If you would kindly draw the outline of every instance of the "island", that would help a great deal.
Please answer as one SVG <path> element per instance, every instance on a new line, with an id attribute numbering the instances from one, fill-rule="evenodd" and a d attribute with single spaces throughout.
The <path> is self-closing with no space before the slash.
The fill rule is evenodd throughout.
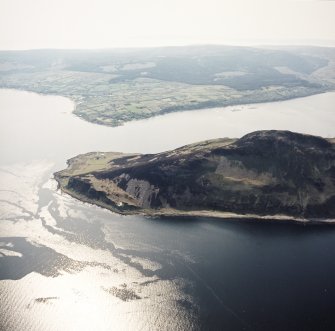
<path id="1" fill-rule="evenodd" d="M 68 168 L 54 174 L 61 190 L 82 201 L 92 203 L 124 215 L 138 214 L 153 216 L 203 216 L 225 218 L 279 220 L 331 222 L 335 217 L 335 140 L 287 131 L 254 131 L 238 139 L 225 138 L 205 141 L 185 146 L 169 151 L 156 154 L 133 154 L 93 152 L 81 155 L 68 160 Z"/>

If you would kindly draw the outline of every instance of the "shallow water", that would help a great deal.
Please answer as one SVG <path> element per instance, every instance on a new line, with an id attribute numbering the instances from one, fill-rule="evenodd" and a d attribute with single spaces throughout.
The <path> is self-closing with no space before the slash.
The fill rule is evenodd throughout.
<path id="1" fill-rule="evenodd" d="M 124 217 L 81 202 L 59 192 L 52 177 L 53 172 L 64 167 L 67 159 L 77 154 L 95 150 L 135 152 L 158 152 L 199 140 L 226 136 L 237 137 L 256 129 L 287 129 L 326 136 L 335 136 L 334 92 L 284 102 L 231 107 L 166 115 L 143 121 L 132 122 L 117 128 L 110 128 L 88 123 L 72 115 L 73 104 L 65 98 L 8 90 L 0 90 L 0 290 L 0 329 L 9 330 L 184 330 L 212 329 L 219 330 L 331 330 L 335 321 L 333 314 L 335 291 L 334 276 L 335 228 L 328 226 L 305 226 L 289 224 L 238 222 L 198 218 L 164 218 Z"/>

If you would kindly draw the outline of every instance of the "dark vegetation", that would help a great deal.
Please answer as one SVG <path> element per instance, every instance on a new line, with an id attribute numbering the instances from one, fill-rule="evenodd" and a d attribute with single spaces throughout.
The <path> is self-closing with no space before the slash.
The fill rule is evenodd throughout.
<path id="1" fill-rule="evenodd" d="M 139 210 L 169 208 L 192 211 L 207 210 L 230 212 L 241 214 L 276 215 L 280 214 L 297 217 L 316 218 L 335 217 L 335 145 L 330 141 L 322 138 L 285 131 L 258 131 L 247 135 L 236 141 L 227 142 L 226 138 L 187 146 L 168 152 L 152 155 L 139 155 L 137 158 L 126 156 L 116 158 L 106 169 L 70 177 L 67 188 L 93 200 L 103 199 L 105 205 L 123 202 L 122 212 L 130 208 Z M 107 183 L 115 184 L 124 194 L 120 199 L 120 194 L 114 195 L 108 189 L 108 184 L 106 191 L 97 189 L 96 183 Z M 62 176 L 62 172 L 57 174 L 59 180 Z"/>

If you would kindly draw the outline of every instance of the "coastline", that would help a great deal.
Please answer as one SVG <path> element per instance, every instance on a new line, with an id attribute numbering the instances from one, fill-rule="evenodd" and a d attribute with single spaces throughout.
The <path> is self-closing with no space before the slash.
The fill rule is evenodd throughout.
<path id="1" fill-rule="evenodd" d="M 274 150 L 289 154 L 289 158 L 300 152 L 304 158 L 298 158 L 294 166 L 299 168 L 306 164 L 307 169 L 319 169 L 324 172 L 330 164 L 318 163 L 315 158 L 316 152 L 322 160 L 327 150 L 333 161 L 333 139 L 285 131 L 254 131 L 237 140 L 225 138 L 203 141 L 156 154 L 126 154 L 117 152 L 92 152 L 78 155 L 67 160 L 67 168 L 53 174 L 60 190 L 81 201 L 96 205 L 122 215 L 140 215 L 152 217 L 206 217 L 222 219 L 241 219 L 267 221 L 289 221 L 303 224 L 312 223 L 335 223 L 334 213 L 321 211 L 320 207 L 332 210 L 331 201 L 334 193 L 331 175 L 324 174 L 324 181 L 330 185 L 324 192 L 326 196 L 319 201 L 313 186 L 307 201 L 315 201 L 310 205 L 320 211 L 311 212 L 309 202 L 301 208 L 301 189 L 306 190 L 311 187 L 305 183 L 303 173 L 293 172 L 299 179 L 296 191 L 289 190 L 291 182 L 270 180 L 272 172 L 267 173 L 262 167 L 264 157 L 259 159 L 257 146 L 265 151 L 265 158 L 273 154 L 272 146 L 280 146 Z M 255 158 L 248 159 L 263 175 L 256 175 L 247 168 L 240 166 L 236 169 L 232 163 L 227 164 L 223 155 L 233 155 L 235 150 L 237 154 L 234 160 L 240 155 L 244 156 L 245 148 L 256 154 Z M 275 189 L 274 194 L 264 200 L 262 194 L 268 192 L 260 190 L 258 185 L 283 185 L 286 195 L 279 196 Z M 187 177 L 189 173 L 202 173 L 203 178 L 209 178 L 205 188 L 202 180 L 193 192 L 198 192 L 193 196 L 184 186 L 193 187 L 188 180 L 199 183 L 192 177 Z M 211 193 L 212 186 L 207 170 L 211 173 L 215 169 L 219 169 L 221 175 L 228 182 L 218 181 L 217 177 L 216 194 Z M 286 162 L 277 170 L 286 177 L 292 178 Z M 245 189 L 252 190 L 248 193 L 251 198 L 246 198 L 242 201 L 238 192 Z M 212 200 L 206 203 L 198 199 L 199 193 L 208 195 Z M 178 171 L 182 173 L 180 181 L 176 180 Z M 207 167 L 199 163 L 199 157 L 206 163 Z M 156 197 L 162 188 L 163 197 Z M 186 192 L 181 196 L 180 187 Z M 220 151 L 221 158 L 214 157 Z M 158 172 L 162 174 L 164 180 L 159 177 Z M 313 147 L 313 155 L 308 151 Z M 168 186 L 170 193 L 165 193 Z M 310 185 L 318 185 L 313 181 Z M 174 202 L 180 197 L 179 203 Z M 175 186 L 170 187 L 171 181 Z"/>
<path id="2" fill-rule="evenodd" d="M 76 102 L 75 98 L 71 98 L 70 96 L 60 95 L 60 96 L 68 98 L 74 103 L 74 107 L 72 113 L 79 118 L 87 122 L 99 125 L 111 127 L 119 127 L 131 122 L 135 122 L 145 120 L 176 113 L 196 111 L 205 110 L 211 110 L 220 109 L 233 106 L 242 106 L 263 104 L 281 102 L 292 100 L 299 99 L 322 94 L 327 93 L 335 92 L 335 89 L 326 89 L 322 91 L 317 91 L 309 93 L 303 95 L 289 96 L 283 95 L 279 95 L 278 98 L 252 101 L 251 99 L 242 102 L 238 100 L 231 99 L 230 101 L 220 104 L 219 103 L 212 106 L 203 106 L 197 107 L 191 104 L 190 107 L 184 106 L 176 107 L 176 110 L 161 109 L 161 111 L 156 113 L 152 113 L 148 117 L 144 112 L 143 117 L 124 121 L 113 124 L 102 123 L 98 121 L 90 120 L 81 113 L 76 112 L 78 103 Z"/>
<path id="3" fill-rule="evenodd" d="M 54 178 L 57 182 L 58 186 L 57 189 L 66 194 L 84 203 L 87 203 L 110 211 L 110 212 L 125 216 L 135 216 L 135 215 L 155 218 L 172 217 L 181 218 L 196 217 L 211 218 L 221 220 L 251 221 L 260 222 L 285 222 L 303 225 L 313 225 L 317 224 L 322 225 L 331 225 L 335 224 L 335 219 L 308 219 L 301 217 L 297 217 L 286 215 L 268 215 L 246 214 L 239 214 L 231 212 L 227 212 L 210 210 L 192 210 L 192 211 L 172 209 L 172 208 L 157 209 L 121 210 L 114 206 L 103 203 L 102 201 L 89 199 L 85 196 L 80 194 L 75 191 L 65 188 L 62 184 L 61 178 L 56 173 L 54 173 Z"/>
<path id="4" fill-rule="evenodd" d="M 174 110 L 163 109 L 159 112 L 151 114 L 149 116 L 145 116 L 145 115 L 141 118 L 123 121 L 116 124 L 112 124 L 104 123 L 98 121 L 90 120 L 81 113 L 76 112 L 78 104 L 78 99 L 72 94 L 47 93 L 42 91 L 30 90 L 25 88 L 15 87 L 10 87 L 0 86 L 0 90 L 5 90 L 20 91 L 24 92 L 33 93 L 45 96 L 56 96 L 68 99 L 73 105 L 71 112 L 76 117 L 89 123 L 110 127 L 119 127 L 124 125 L 128 123 L 141 121 L 168 115 L 177 113 L 197 111 L 210 110 L 215 110 L 235 106 L 243 106 L 285 102 L 285 101 L 301 99 L 322 94 L 335 92 L 335 89 L 330 89 L 328 88 L 321 91 L 316 91 L 301 95 L 292 96 L 282 95 L 277 95 L 276 98 L 252 101 L 251 99 L 244 102 L 239 102 L 239 100 L 235 100 L 233 99 L 229 100 L 222 105 L 218 104 L 211 106 L 198 107 L 195 105 L 189 107 L 183 106 L 178 107 Z"/>

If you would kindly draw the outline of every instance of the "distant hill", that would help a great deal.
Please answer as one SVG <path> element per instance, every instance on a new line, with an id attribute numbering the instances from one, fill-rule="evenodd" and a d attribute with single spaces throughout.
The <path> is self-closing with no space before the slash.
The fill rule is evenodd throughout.
<path id="1" fill-rule="evenodd" d="M 128 155 L 117 153 L 89 153 L 70 160 L 68 169 L 56 173 L 55 177 L 64 191 L 82 200 L 94 203 L 121 213 L 142 213 L 150 215 L 201 215 L 227 217 L 227 213 L 256 217 L 285 215 L 282 217 L 305 218 L 335 218 L 335 146 L 333 141 L 314 136 L 300 134 L 287 131 L 256 131 L 237 140 L 227 139 L 212 140 L 185 146 L 168 152 L 147 155 L 135 154 Z"/>

